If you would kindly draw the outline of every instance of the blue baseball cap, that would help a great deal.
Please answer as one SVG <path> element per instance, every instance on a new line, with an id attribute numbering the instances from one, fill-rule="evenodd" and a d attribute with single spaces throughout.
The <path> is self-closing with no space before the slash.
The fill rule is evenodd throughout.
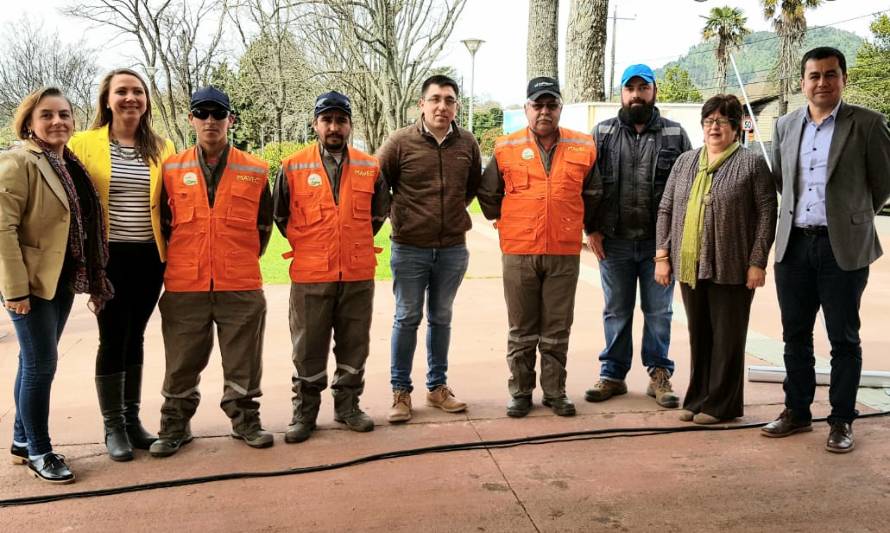
<path id="1" fill-rule="evenodd" d="M 194 109 L 203 104 L 214 104 L 222 108 L 227 111 L 232 111 L 229 97 L 222 91 L 212 86 L 207 86 L 197 90 L 191 97 L 190 104 L 190 109 Z"/>
<path id="2" fill-rule="evenodd" d="M 350 101 L 347 96 L 335 91 L 331 91 L 318 96 L 315 103 L 314 116 L 316 117 L 325 112 L 331 110 L 339 110 L 351 118 L 352 114 Z"/>
<path id="3" fill-rule="evenodd" d="M 628 81 L 634 77 L 639 77 L 649 84 L 654 83 L 655 79 L 655 75 L 651 68 L 643 64 L 637 64 L 627 67 L 622 75 L 621 82 L 621 86 L 627 85 Z"/>

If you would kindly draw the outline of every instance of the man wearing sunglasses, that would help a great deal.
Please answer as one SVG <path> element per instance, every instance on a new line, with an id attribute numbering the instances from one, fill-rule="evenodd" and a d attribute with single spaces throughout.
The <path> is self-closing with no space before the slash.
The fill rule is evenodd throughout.
<path id="1" fill-rule="evenodd" d="M 673 391 L 670 380 L 675 364 L 669 357 L 672 311 L 673 279 L 665 288 L 654 281 L 655 229 L 658 208 L 671 168 L 680 154 L 691 149 L 689 138 L 680 124 L 662 117 L 656 105 L 657 90 L 654 73 L 647 65 L 637 64 L 626 68 L 621 79 L 621 107 L 617 117 L 598 123 L 593 132 L 599 154 L 595 170 L 603 185 L 603 199 L 595 216 L 594 227 L 588 233 L 588 244 L 598 259 L 605 302 L 603 311 L 605 346 L 600 355 L 600 379 L 586 393 L 585 400 L 597 403 L 627 392 L 625 378 L 631 367 L 633 357 L 632 334 L 634 309 L 638 284 L 644 321 L 641 355 L 650 377 L 647 392 L 662 407 L 675 408 L 679 406 L 679 398 Z"/>
<path id="2" fill-rule="evenodd" d="M 150 454 L 156 457 L 170 456 L 191 440 L 190 421 L 201 399 L 198 387 L 201 371 L 206 367 L 213 345 L 213 326 L 217 329 L 224 374 L 224 392 L 220 406 L 232 421 L 232 436 L 255 448 L 272 447 L 274 437 L 262 428 L 259 411 L 262 348 L 266 310 L 259 261 L 271 235 L 272 201 L 268 183 L 268 165 L 263 161 L 228 144 L 228 129 L 235 121 L 228 96 L 214 87 L 204 87 L 191 96 L 189 122 L 196 132 L 197 144 L 171 157 L 164 163 L 161 208 L 162 229 L 167 240 L 167 262 L 164 279 L 165 291 L 159 303 L 166 359 L 159 439 L 151 445 Z"/>
<path id="3" fill-rule="evenodd" d="M 541 353 L 541 385 L 544 405 L 560 416 L 574 416 L 576 411 L 565 390 L 567 350 L 573 317 L 584 225 L 589 223 L 600 197 L 599 185 L 593 178 L 591 170 L 596 159 L 596 148 L 590 135 L 559 127 L 562 103 L 557 79 L 539 76 L 528 83 L 525 109 L 529 127 L 496 139 L 494 156 L 485 170 L 478 196 L 485 217 L 496 221 L 503 258 L 503 279 L 509 326 L 507 360 L 510 373 L 508 389 L 512 398 L 507 408 L 507 416 L 524 417 L 531 411 L 535 377 L 536 351 Z"/>
<path id="4" fill-rule="evenodd" d="M 429 78 L 422 84 L 419 106 L 421 115 L 416 123 L 394 132 L 378 151 L 382 174 L 392 192 L 392 234 L 391 263 L 396 304 L 391 343 L 391 379 L 393 402 L 388 418 L 389 422 L 405 422 L 411 418 L 412 365 L 417 339 L 417 329 L 423 316 L 424 301 L 427 300 L 427 405 L 452 413 L 464 411 L 467 404 L 456 399 L 446 382 L 453 302 L 467 268 L 469 256 L 465 242 L 465 234 L 471 227 L 471 220 L 466 208 L 475 196 L 481 175 L 481 157 L 479 147 L 472 133 L 457 126 L 454 120 L 458 107 L 458 85 L 448 76 L 437 75 Z"/>
<path id="5" fill-rule="evenodd" d="M 364 386 L 364 369 L 369 350 L 376 261 L 373 236 L 386 220 L 390 195 L 379 173 L 379 166 L 375 158 L 348 145 L 352 124 L 351 104 L 346 96 L 335 91 L 319 95 L 315 104 L 313 126 L 319 140 L 284 159 L 275 185 L 274 198 L 275 223 L 293 248 L 284 257 L 292 258 L 290 269 L 291 284 L 289 318 L 296 372 L 293 377 L 293 418 L 284 438 L 288 444 L 307 440 L 315 427 L 323 390 L 327 387 L 327 362 L 333 333 L 336 368 L 332 383 L 335 419 L 353 431 L 365 432 L 374 430 L 374 421 L 358 407 Z"/>

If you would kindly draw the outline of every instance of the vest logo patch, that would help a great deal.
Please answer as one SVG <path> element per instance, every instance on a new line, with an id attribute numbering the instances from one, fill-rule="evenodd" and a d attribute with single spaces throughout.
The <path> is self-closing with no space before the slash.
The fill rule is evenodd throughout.
<path id="1" fill-rule="evenodd" d="M 260 178 L 255 176 L 241 175 L 237 175 L 236 178 L 237 181 L 256 183 L 260 182 Z"/>
<path id="2" fill-rule="evenodd" d="M 192 186 L 196 185 L 198 181 L 197 176 L 194 172 L 189 172 L 184 174 L 182 180 L 184 185 L 188 186 Z"/>
<path id="3" fill-rule="evenodd" d="M 318 187 L 322 184 L 321 175 L 313 173 L 308 176 L 307 180 L 307 184 L 311 187 Z"/>
<path id="4" fill-rule="evenodd" d="M 526 161 L 530 160 L 534 158 L 534 153 L 532 149 L 530 148 L 525 148 L 521 153 L 521 158 Z"/>
<path id="5" fill-rule="evenodd" d="M 583 147 L 575 146 L 568 146 L 567 150 L 571 152 L 584 152 L 587 150 Z"/>
<path id="6" fill-rule="evenodd" d="M 372 170 L 354 170 L 354 173 L 359 176 L 370 176 L 374 175 L 374 171 Z"/>

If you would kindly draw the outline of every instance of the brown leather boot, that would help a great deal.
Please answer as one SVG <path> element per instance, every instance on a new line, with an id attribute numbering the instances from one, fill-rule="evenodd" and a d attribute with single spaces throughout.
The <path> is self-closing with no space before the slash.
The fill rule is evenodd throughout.
<path id="1" fill-rule="evenodd" d="M 411 410 L 411 393 L 407 390 L 393 390 L 393 403 L 387 418 L 390 423 L 394 423 L 405 422 L 411 419 L 412 415 Z"/>
<path id="2" fill-rule="evenodd" d="M 679 398 L 672 388 L 670 380 L 670 375 L 667 369 L 663 368 L 655 368 L 651 376 L 647 391 L 647 395 L 654 398 L 657 404 L 663 407 L 670 408 L 675 408 L 679 406 Z"/>
<path id="3" fill-rule="evenodd" d="M 450 388 L 446 385 L 441 385 L 427 393 L 426 404 L 429 406 L 438 408 L 446 412 L 453 413 L 464 411 L 467 407 L 466 403 L 456 399 Z"/>

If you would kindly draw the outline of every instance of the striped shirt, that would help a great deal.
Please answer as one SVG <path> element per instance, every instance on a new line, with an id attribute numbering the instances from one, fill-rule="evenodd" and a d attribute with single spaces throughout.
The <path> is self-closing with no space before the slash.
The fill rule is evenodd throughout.
<path id="1" fill-rule="evenodd" d="M 137 154 L 134 147 L 112 145 L 110 146 L 111 158 L 111 178 L 109 192 L 109 218 L 110 222 L 109 241 L 142 242 L 154 240 L 150 215 L 150 178 L 149 167 Z"/>

